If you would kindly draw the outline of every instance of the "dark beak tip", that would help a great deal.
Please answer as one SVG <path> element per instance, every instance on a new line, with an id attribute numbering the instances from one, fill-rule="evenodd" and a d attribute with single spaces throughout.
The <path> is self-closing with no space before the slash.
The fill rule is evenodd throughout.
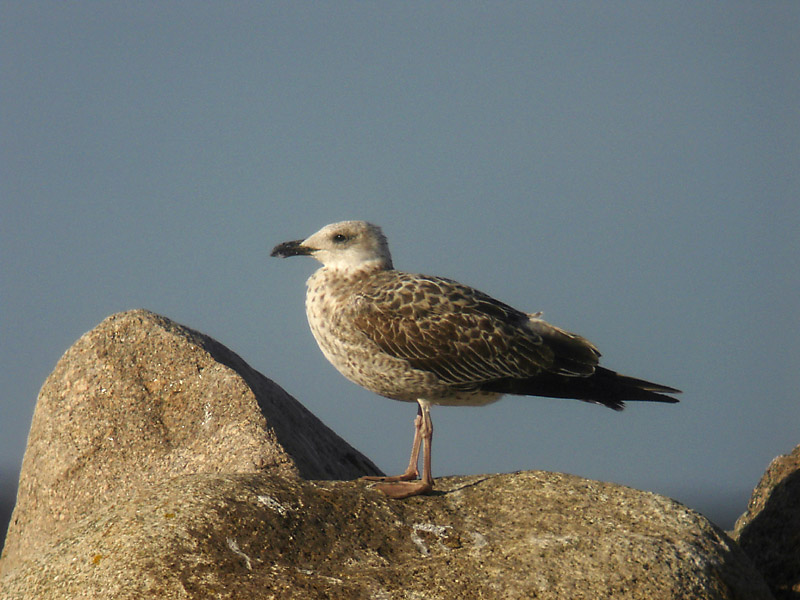
<path id="1" fill-rule="evenodd" d="M 275 246 L 270 253 L 270 257 L 275 257 L 284 258 L 292 256 L 303 255 L 309 254 L 309 248 L 302 246 L 302 240 L 298 240 L 296 241 L 285 242 Z"/>

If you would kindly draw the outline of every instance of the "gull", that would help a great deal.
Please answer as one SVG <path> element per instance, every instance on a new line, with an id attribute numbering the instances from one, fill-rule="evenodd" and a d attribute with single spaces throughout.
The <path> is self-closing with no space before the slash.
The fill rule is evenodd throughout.
<path id="1" fill-rule="evenodd" d="M 380 481 L 376 487 L 392 499 L 430 493 L 434 485 L 431 466 L 432 423 L 430 405 L 479 406 L 495 402 L 505 394 L 577 399 L 621 410 L 625 401 L 679 402 L 668 394 L 681 393 L 677 389 L 630 377 L 599 366 L 600 353 L 590 341 L 543 321 L 540 313 L 525 313 L 472 288 L 446 278 L 395 271 L 386 238 L 379 227 L 364 221 L 344 221 L 326 226 L 307 238 L 278 244 L 271 252 L 271 257 L 311 256 L 323 264 L 307 281 L 306 309 L 309 326 L 324 356 L 348 379 L 383 397 L 418 404 L 411 456 L 406 472 L 394 477 L 365 478 Z M 421 478 L 418 470 L 420 446 L 424 452 Z"/>

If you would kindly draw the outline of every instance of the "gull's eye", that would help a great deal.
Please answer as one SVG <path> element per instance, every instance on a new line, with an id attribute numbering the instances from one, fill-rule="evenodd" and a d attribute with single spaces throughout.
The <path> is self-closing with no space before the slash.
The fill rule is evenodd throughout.
<path id="1" fill-rule="evenodd" d="M 339 233 L 334 235 L 332 239 L 336 243 L 342 243 L 346 241 L 347 241 L 348 237 L 343 234 Z"/>

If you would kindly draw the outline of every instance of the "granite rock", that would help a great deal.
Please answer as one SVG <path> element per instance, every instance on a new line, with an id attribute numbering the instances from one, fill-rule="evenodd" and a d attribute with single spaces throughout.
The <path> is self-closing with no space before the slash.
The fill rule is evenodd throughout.
<path id="1" fill-rule="evenodd" d="M 23 563 L 2 582 L 4 599 L 114 598 L 119 600 L 144 598 L 361 599 L 513 599 L 517 598 L 558 599 L 771 599 L 770 591 L 746 556 L 726 534 L 700 515 L 667 498 L 619 486 L 556 473 L 528 472 L 512 474 L 438 479 L 435 495 L 393 501 L 360 482 L 312 482 L 262 474 L 190 475 L 154 483 L 127 500 L 104 507 L 74 527 L 55 547 Z"/>
<path id="2" fill-rule="evenodd" d="M 218 342 L 144 310 L 112 315 L 69 349 L 41 389 L 22 469 L 18 499 L 0 565 L 0 596 L 3 600 L 85 598 L 401 599 L 562 598 L 769 600 L 770 590 L 744 552 L 709 520 L 668 498 L 620 486 L 557 473 L 536 472 L 437 479 L 433 495 L 392 501 L 363 481 L 331 481 L 378 473 L 378 469 L 274 384 Z"/>
<path id="3" fill-rule="evenodd" d="M 113 315 L 78 340 L 60 360 L 40 391 L 21 471 L 18 495 L 0 565 L 0 574 L 50 547 L 79 519 L 121 502 L 162 480 L 186 474 L 270 472 L 283 476 L 319 479 L 348 479 L 380 472 L 371 461 L 355 450 L 277 385 L 248 366 L 239 356 L 209 337 L 142 309 Z"/>
<path id="4" fill-rule="evenodd" d="M 772 590 L 775 597 L 780 600 L 800 600 L 800 446 L 796 446 L 790 454 L 777 457 L 771 463 L 753 492 L 747 510 L 737 521 L 733 534 L 735 538 L 757 567 Z"/>

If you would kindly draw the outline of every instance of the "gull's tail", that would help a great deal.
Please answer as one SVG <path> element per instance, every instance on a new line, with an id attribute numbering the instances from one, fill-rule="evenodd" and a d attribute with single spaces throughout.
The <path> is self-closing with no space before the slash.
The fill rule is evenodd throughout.
<path id="1" fill-rule="evenodd" d="M 622 375 L 602 367 L 597 367 L 591 376 L 568 376 L 551 373 L 542 373 L 532 377 L 521 379 L 507 378 L 493 381 L 481 386 L 481 390 L 516 395 L 527 395 L 576 399 L 601 404 L 616 410 L 623 410 L 625 401 L 644 401 L 678 403 L 677 399 L 665 394 L 678 394 L 680 390 L 644 380 Z"/>

